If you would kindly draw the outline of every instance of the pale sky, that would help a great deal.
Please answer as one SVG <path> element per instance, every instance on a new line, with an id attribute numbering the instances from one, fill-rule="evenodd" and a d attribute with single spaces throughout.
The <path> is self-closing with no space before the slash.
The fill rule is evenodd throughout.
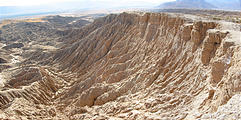
<path id="1" fill-rule="evenodd" d="M 114 3 L 117 4 L 115 3 L 133 2 L 131 3 L 136 2 L 140 4 L 141 3 L 146 4 L 144 3 L 151 4 L 157 4 L 157 5 L 161 3 L 171 1 L 176 1 L 174 0 L 0 0 L 0 6 L 29 6 L 38 5 L 51 4 L 65 2 L 86 2 L 84 1 L 89 2 L 103 2 Z"/>

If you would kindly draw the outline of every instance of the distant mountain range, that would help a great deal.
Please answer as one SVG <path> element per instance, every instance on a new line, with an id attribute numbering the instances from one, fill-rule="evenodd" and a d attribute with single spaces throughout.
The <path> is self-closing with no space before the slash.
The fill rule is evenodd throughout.
<path id="1" fill-rule="evenodd" d="M 215 9 L 232 10 L 241 10 L 241 0 L 177 0 L 173 2 L 167 2 L 162 4 L 157 7 L 159 8 L 188 8 L 205 9 Z"/>
<path id="2" fill-rule="evenodd" d="M 195 8 L 199 9 L 203 8 L 208 9 L 215 8 L 215 6 L 209 3 L 204 0 L 177 0 L 173 2 L 170 2 L 164 3 L 158 6 L 160 8 Z"/>
<path id="3" fill-rule="evenodd" d="M 218 8 L 221 9 L 228 9 L 237 10 L 241 10 L 241 0 L 205 0 L 208 2 L 212 4 Z"/>

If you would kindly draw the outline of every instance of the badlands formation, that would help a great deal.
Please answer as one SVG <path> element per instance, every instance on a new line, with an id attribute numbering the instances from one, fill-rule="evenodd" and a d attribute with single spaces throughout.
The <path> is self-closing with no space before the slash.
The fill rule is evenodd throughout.
<path id="1" fill-rule="evenodd" d="M 204 120 L 216 119 L 233 120 L 241 119 L 241 41 L 240 24 L 226 21 L 217 21 L 194 15 L 167 13 L 137 13 L 112 14 L 96 19 L 91 23 L 85 18 L 77 18 L 56 16 L 48 17 L 33 21 L 23 21 L 8 23 L 1 26 L 0 31 L 1 48 L 0 63 L 0 80 L 1 85 L 0 98 L 0 119 L 18 120 L 23 119 L 34 119 L 39 120 L 43 119 L 84 120 Z"/>

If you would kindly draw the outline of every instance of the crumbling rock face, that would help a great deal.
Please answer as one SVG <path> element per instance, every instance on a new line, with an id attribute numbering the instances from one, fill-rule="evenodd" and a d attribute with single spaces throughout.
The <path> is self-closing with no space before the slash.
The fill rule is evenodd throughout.
<path id="1" fill-rule="evenodd" d="M 208 29 L 212 29 L 215 28 L 215 23 L 211 22 L 207 23 L 203 23 L 200 21 L 195 23 L 194 22 L 193 28 L 191 32 L 191 39 L 194 43 L 193 50 L 194 52 L 197 48 L 199 46 L 206 36 L 206 33 Z"/>
<path id="2" fill-rule="evenodd" d="M 2 58 L 0 58 L 0 64 L 4 63 L 8 63 L 6 62 L 8 61 Z"/>
<path id="3" fill-rule="evenodd" d="M 8 45 L 2 48 L 8 50 L 9 49 L 16 48 L 20 48 L 24 46 L 22 43 L 15 43 Z"/>
<path id="4" fill-rule="evenodd" d="M 204 41 L 202 54 L 202 58 L 201 59 L 203 64 L 208 64 L 210 62 L 211 58 L 215 56 L 215 53 L 217 49 L 220 45 L 222 41 L 223 38 L 227 36 L 225 35 L 228 33 L 223 33 L 219 31 L 214 30 L 210 30 L 209 32 L 208 30 L 208 35 Z"/>
<path id="5" fill-rule="evenodd" d="M 30 119 L 46 115 L 48 115 L 42 118 L 85 119 L 181 119 L 212 119 L 219 118 L 220 109 L 226 108 L 221 106 L 230 103 L 229 100 L 237 99 L 236 96 L 241 93 L 240 86 L 240 45 L 235 42 L 229 41 L 234 35 L 232 31 L 229 32 L 221 30 L 218 23 L 211 21 L 204 21 L 188 20 L 183 16 L 177 16 L 172 14 L 156 13 L 135 14 L 123 13 L 118 15 L 111 15 L 96 20 L 91 24 L 84 27 L 80 30 L 73 30 L 66 39 L 66 45 L 62 48 L 53 53 L 48 65 L 52 67 L 41 68 L 43 67 L 29 68 L 21 71 L 12 78 L 9 86 L 21 88 L 20 90 L 15 89 L 2 91 L 1 96 L 1 106 L 10 106 L 3 109 L 3 115 L 10 115 L 9 110 L 15 105 L 21 103 L 13 101 L 20 99 L 19 101 L 29 100 L 34 102 L 29 104 L 33 105 L 37 103 L 46 106 L 45 109 L 39 108 L 47 113 L 41 114 L 36 110 L 37 116 L 30 115 Z M 11 116 L 22 117 L 29 114 L 17 113 Z M 215 114 L 214 118 L 210 118 L 207 113 L 211 114 Z M 237 119 L 241 118 L 234 113 Z M 26 105 L 23 107 L 28 107 L 31 105 Z"/>
<path id="6" fill-rule="evenodd" d="M 14 79 L 9 80 L 7 84 L 12 87 L 16 88 L 20 86 L 24 86 L 24 85 L 26 86 L 36 81 L 41 80 L 42 80 L 42 76 L 38 68 L 30 68 L 26 67 L 28 68 L 24 68 L 20 70 L 16 73 L 13 73 L 16 75 L 12 77 Z"/>

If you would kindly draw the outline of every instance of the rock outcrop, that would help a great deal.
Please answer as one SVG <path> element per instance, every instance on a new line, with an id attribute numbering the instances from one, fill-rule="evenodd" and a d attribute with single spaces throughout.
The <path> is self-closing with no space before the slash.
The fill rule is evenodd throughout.
<path id="1" fill-rule="evenodd" d="M 61 39 L 66 43 L 62 48 L 55 51 L 47 57 L 44 66 L 40 67 L 42 64 L 33 66 L 29 66 L 20 70 L 12 70 L 10 79 L 6 83 L 3 90 L 0 94 L 0 105 L 2 109 L 0 118 L 22 119 L 26 118 L 33 119 L 115 119 L 141 119 L 145 120 L 158 119 L 218 119 L 222 114 L 226 114 L 223 109 L 232 110 L 235 117 L 234 119 L 241 119 L 239 110 L 232 107 L 230 100 L 240 104 L 239 97 L 241 92 L 240 79 L 241 56 L 239 40 L 234 36 L 241 33 L 239 29 L 228 29 L 224 27 L 224 24 L 214 21 L 190 18 L 183 16 L 173 14 L 155 13 L 124 13 L 117 15 L 112 14 L 96 20 L 92 23 L 80 29 L 73 30 Z M 232 26 L 240 26 L 237 24 L 232 24 Z"/>
<path id="2" fill-rule="evenodd" d="M 7 60 L 6 60 L 2 58 L 0 58 L 0 64 L 7 63 Z"/>
<path id="3" fill-rule="evenodd" d="M 21 43 L 14 43 L 3 47 L 3 49 L 10 50 L 8 49 L 17 48 L 21 48 L 25 46 Z"/>

